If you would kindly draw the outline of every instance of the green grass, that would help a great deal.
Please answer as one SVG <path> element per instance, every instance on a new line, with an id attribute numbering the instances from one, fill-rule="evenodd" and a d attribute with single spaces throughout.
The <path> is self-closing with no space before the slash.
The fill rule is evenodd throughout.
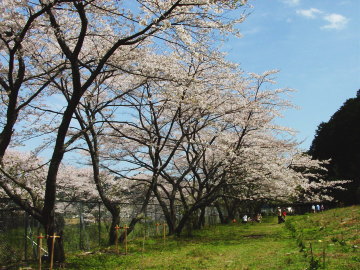
<path id="1" fill-rule="evenodd" d="M 292 232 L 297 241 L 298 245 L 303 248 L 303 252 L 309 259 L 314 261 L 314 264 L 319 264 L 323 269 L 324 263 L 326 269 L 334 269 L 353 270 L 360 269 L 360 206 L 354 206 L 352 207 L 335 209 L 319 213 L 293 217 L 286 225 Z"/>
<path id="2" fill-rule="evenodd" d="M 144 239 L 140 237 L 134 237 L 129 240 L 129 253 L 125 256 L 123 246 L 120 250 L 120 254 L 116 254 L 114 246 L 90 252 L 81 252 L 68 254 L 67 261 L 62 267 L 66 269 L 156 269 L 276 269 L 312 270 L 317 269 L 342 270 L 351 270 L 360 269 L 360 239 L 359 235 L 360 217 L 360 206 L 328 210 L 322 213 L 299 216 L 288 216 L 285 224 L 277 224 L 276 218 L 272 217 L 265 218 L 263 223 L 220 225 L 209 227 L 199 231 L 194 231 L 192 237 L 167 237 L 165 243 L 160 236 Z"/>
<path id="3" fill-rule="evenodd" d="M 110 250 L 99 251 L 94 254 L 79 254 L 69 257 L 66 269 L 301 269 L 307 264 L 307 260 L 300 251 L 289 230 L 285 229 L 283 224 L 278 225 L 273 217 L 260 224 L 254 224 L 218 225 L 195 232 L 193 237 L 167 238 L 165 244 L 161 238 L 147 239 L 142 252 L 142 239 L 133 240 L 129 245 L 129 255 L 114 255 L 114 247 Z"/>

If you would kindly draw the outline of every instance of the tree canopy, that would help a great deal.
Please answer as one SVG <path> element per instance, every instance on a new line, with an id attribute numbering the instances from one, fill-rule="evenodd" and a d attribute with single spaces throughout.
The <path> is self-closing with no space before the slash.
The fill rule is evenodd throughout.
<path id="1" fill-rule="evenodd" d="M 309 151 L 313 158 L 324 160 L 325 159 L 331 159 L 328 168 L 328 180 L 337 179 L 347 179 L 353 181 L 346 186 L 347 191 L 336 191 L 335 196 L 336 199 L 346 204 L 360 203 L 360 116 L 360 90 L 358 90 L 356 97 L 348 99 L 340 108 L 337 112 L 335 112 L 328 122 L 324 122 L 319 125 L 316 134 Z"/>

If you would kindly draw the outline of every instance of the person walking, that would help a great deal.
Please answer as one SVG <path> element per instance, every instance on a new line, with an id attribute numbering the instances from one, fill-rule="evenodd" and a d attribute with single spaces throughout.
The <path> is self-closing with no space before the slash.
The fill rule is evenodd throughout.
<path id="1" fill-rule="evenodd" d="M 277 208 L 278 223 L 278 224 L 282 223 L 282 212 L 280 207 Z"/>

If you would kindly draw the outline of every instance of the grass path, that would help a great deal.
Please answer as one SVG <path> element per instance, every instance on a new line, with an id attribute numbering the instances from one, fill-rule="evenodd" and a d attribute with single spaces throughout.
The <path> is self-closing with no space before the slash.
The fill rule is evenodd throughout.
<path id="1" fill-rule="evenodd" d="M 220 225 L 208 228 L 194 233 L 194 237 L 183 238 L 179 239 L 173 238 L 169 238 L 164 246 L 161 239 L 153 240 L 148 240 L 145 246 L 146 251 L 143 253 L 135 249 L 142 243 L 133 242 L 130 246 L 130 254 L 126 256 L 119 256 L 111 254 L 96 254 L 90 257 L 81 259 L 77 257 L 76 269 L 121 269 L 303 269 L 307 262 L 291 235 L 290 231 L 286 230 L 283 224 L 276 224 L 276 220 L 272 218 L 261 224 L 246 224 Z M 66 269 L 71 269 L 70 263 Z"/>
<path id="2" fill-rule="evenodd" d="M 294 241 L 289 233 L 284 229 L 284 225 L 280 225 L 270 222 L 271 223 L 225 226 L 219 226 L 200 232 L 180 253 L 176 252 L 172 255 L 173 258 L 169 260 L 167 265 L 162 269 L 220 269 L 259 269 L 300 269 L 298 265 L 304 265 L 305 261 Z M 186 261 L 186 263 L 179 266 L 182 261 Z M 161 269 L 161 263 L 156 265 Z"/>
<path id="3" fill-rule="evenodd" d="M 325 269 L 334 270 L 360 270 L 360 238 L 359 234 L 360 228 L 360 205 L 352 207 L 335 209 L 316 214 L 309 214 L 301 216 L 288 216 L 285 224 L 277 224 L 276 218 L 272 217 L 265 219 L 263 223 L 220 225 L 210 227 L 193 233 L 193 237 L 169 237 L 164 244 L 160 237 L 148 239 L 144 242 L 140 239 L 132 240 L 129 244 L 129 255 L 115 255 L 113 247 L 90 254 L 82 253 L 70 256 L 65 269 L 106 269 L 110 270 L 131 269 L 219 269 L 254 270 L 268 269 L 308 270 L 323 269 L 325 261 Z M 312 249 L 309 248 L 311 243 Z"/>

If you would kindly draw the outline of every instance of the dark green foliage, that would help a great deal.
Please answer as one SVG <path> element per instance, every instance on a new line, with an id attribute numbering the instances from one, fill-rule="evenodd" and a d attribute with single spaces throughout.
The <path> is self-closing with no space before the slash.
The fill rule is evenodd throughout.
<path id="1" fill-rule="evenodd" d="M 345 185 L 346 191 L 333 193 L 336 199 L 348 205 L 360 203 L 360 95 L 358 90 L 356 98 L 348 99 L 343 105 L 331 118 L 328 122 L 324 122 L 319 125 L 316 134 L 309 151 L 313 158 L 323 160 L 332 159 L 328 167 L 329 171 L 327 180 L 339 179 L 352 180 L 352 183 Z"/>

